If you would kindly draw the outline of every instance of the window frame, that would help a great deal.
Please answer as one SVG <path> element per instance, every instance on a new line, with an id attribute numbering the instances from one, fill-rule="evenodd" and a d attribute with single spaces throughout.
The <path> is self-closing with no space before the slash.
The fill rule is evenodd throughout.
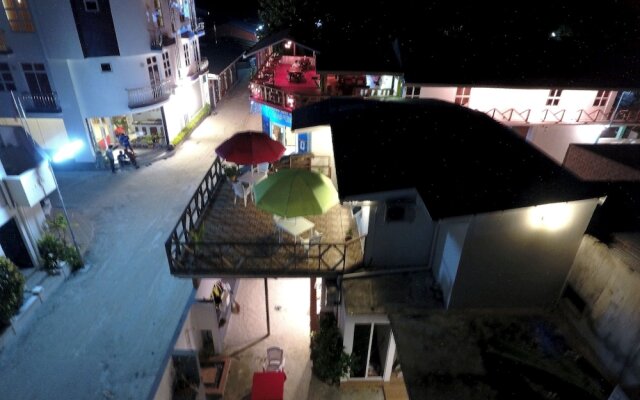
<path id="1" fill-rule="evenodd" d="M 554 107 L 559 105 L 559 103 L 563 90 L 564 89 L 550 89 L 547 98 L 546 102 L 546 106 L 549 106 Z"/>
<path id="2" fill-rule="evenodd" d="M 172 77 L 172 73 L 170 59 L 169 52 L 167 51 L 163 51 L 162 53 L 162 57 L 164 73 L 166 79 L 168 79 Z"/>
<path id="3" fill-rule="evenodd" d="M 471 88 L 472 87 L 457 87 L 455 96 L 454 103 L 461 106 L 468 106 L 470 98 Z"/>
<path id="4" fill-rule="evenodd" d="M 15 78 L 11 71 L 11 65 L 8 63 L 0 63 L 0 92 L 8 91 L 8 92 L 17 90 L 15 83 Z M 9 76 L 9 79 L 6 77 Z"/>
<path id="5" fill-rule="evenodd" d="M 28 33 L 35 32 L 35 27 L 31 13 L 28 4 L 27 0 L 6 0 L 2 0 L 3 6 L 11 31 Z"/>
<path id="6" fill-rule="evenodd" d="M 596 94 L 596 96 L 593 103 L 593 107 L 605 107 L 609 100 L 611 95 L 612 91 L 608 90 L 598 90 Z"/>
<path id="7" fill-rule="evenodd" d="M 100 11 L 99 3 L 98 0 L 83 0 L 84 6 L 85 11 L 91 13 L 99 13 Z M 95 5 L 95 9 L 89 9 L 87 6 L 87 4 L 93 4 Z"/>
<path id="8" fill-rule="evenodd" d="M 417 86 L 411 85 L 405 87 L 405 98 L 411 98 L 409 99 L 416 98 L 420 98 L 421 88 L 421 86 Z"/>
<path id="9" fill-rule="evenodd" d="M 188 42 L 183 44 L 184 57 L 185 67 L 187 67 L 191 65 L 191 63 L 189 51 L 189 44 Z"/>

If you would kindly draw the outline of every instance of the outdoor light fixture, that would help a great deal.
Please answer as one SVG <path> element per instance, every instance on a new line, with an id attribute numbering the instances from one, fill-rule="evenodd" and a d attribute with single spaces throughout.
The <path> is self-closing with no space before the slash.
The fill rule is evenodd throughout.
<path id="1" fill-rule="evenodd" d="M 287 97 L 287 102 L 288 106 L 292 108 L 293 107 L 295 102 L 293 96 L 289 95 Z"/>
<path id="2" fill-rule="evenodd" d="M 284 46 L 287 50 L 288 49 L 290 48 L 292 43 L 291 41 L 287 41 Z"/>
<path id="3" fill-rule="evenodd" d="M 55 163 L 59 163 L 68 160 L 72 158 L 82 149 L 84 145 L 83 141 L 78 139 L 68 143 L 60 149 L 53 155 L 52 160 Z"/>
<path id="4" fill-rule="evenodd" d="M 553 204 L 548 204 L 536 206 L 530 209 L 529 214 L 529 223 L 532 228 L 537 229 L 544 229 L 550 231 L 555 231 L 563 228 L 567 226 L 571 220 L 572 212 L 571 208 L 568 203 L 551 203 Z"/>

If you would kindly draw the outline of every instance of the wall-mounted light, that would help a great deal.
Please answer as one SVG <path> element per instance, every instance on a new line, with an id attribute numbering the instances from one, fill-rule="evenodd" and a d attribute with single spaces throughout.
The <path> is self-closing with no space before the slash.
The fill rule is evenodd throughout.
<path id="1" fill-rule="evenodd" d="M 284 46 L 287 49 L 291 48 L 292 43 L 291 41 L 287 41 Z"/>
<path id="2" fill-rule="evenodd" d="M 290 95 L 288 95 L 287 98 L 287 103 L 288 107 L 293 108 L 293 107 L 295 103 L 294 97 Z"/>
<path id="3" fill-rule="evenodd" d="M 564 228 L 570 223 L 573 212 L 571 206 L 567 203 L 553 203 L 532 207 L 529 211 L 529 225 L 535 229 L 543 229 L 551 231 L 555 231 Z"/>

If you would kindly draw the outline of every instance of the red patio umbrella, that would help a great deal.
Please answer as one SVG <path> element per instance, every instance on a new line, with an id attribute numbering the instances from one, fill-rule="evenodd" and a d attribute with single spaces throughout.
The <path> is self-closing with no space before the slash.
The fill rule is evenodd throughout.
<path id="1" fill-rule="evenodd" d="M 272 163 L 281 158 L 285 151 L 285 147 L 279 142 L 270 138 L 268 135 L 261 132 L 251 131 L 243 131 L 235 134 L 218 146 L 215 150 L 216 154 L 225 160 L 244 165 L 268 162 Z"/>

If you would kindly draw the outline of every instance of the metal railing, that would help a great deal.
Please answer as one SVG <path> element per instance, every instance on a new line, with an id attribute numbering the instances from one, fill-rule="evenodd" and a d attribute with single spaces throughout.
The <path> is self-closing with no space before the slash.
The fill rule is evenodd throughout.
<path id="1" fill-rule="evenodd" d="M 229 275 L 241 276 L 252 275 L 285 275 L 290 276 L 333 275 L 349 272 L 360 266 L 363 258 L 361 241 L 364 237 L 357 237 L 341 243 L 280 243 L 277 239 L 265 242 L 201 242 L 203 218 L 214 196 L 224 181 L 222 165 L 219 158 L 216 158 L 191 198 L 165 243 L 165 249 L 171 273 L 178 276 Z"/>
<path id="2" fill-rule="evenodd" d="M 489 116 L 501 122 L 505 121 L 509 122 L 533 124 L 538 123 L 551 123 L 555 124 L 562 123 L 574 124 L 597 123 L 605 123 L 609 122 L 616 123 L 640 123 L 640 109 L 620 109 L 614 112 L 613 110 L 606 112 L 601 109 L 582 109 L 576 110 L 575 114 L 564 109 L 557 110 L 547 109 L 540 110 L 538 119 L 532 116 L 532 111 L 528 109 L 521 111 L 511 108 L 501 112 L 497 107 L 484 112 Z"/>
<path id="3" fill-rule="evenodd" d="M 185 277 L 200 276 L 266 276 L 328 276 L 342 274 L 355 271 L 362 265 L 361 241 L 365 236 L 338 243 L 331 243 L 325 242 L 308 244 L 298 243 L 281 243 L 276 240 L 268 242 L 200 242 L 194 241 L 186 244 L 183 248 L 183 257 L 170 263 L 172 274 Z"/>
<path id="4" fill-rule="evenodd" d="M 175 86 L 171 81 L 164 81 L 159 84 L 139 88 L 127 89 L 128 97 L 128 104 L 129 108 L 136 108 L 156 104 L 169 99 Z"/>
<path id="5" fill-rule="evenodd" d="M 201 218 L 206 210 L 214 194 L 219 188 L 223 179 L 223 171 L 220 159 L 216 158 L 200 183 L 194 194 L 189 201 L 186 207 L 165 243 L 165 248 L 171 272 L 180 265 L 180 261 L 185 253 L 185 248 L 192 239 L 193 232 L 198 228 L 201 223 Z"/>
<path id="6" fill-rule="evenodd" d="M 316 94 L 311 94 L 305 95 L 292 93 L 273 87 L 256 83 L 251 83 L 251 98 L 271 104 L 290 109 L 292 109 L 324 100 L 329 98 L 331 96 Z"/>
<path id="7" fill-rule="evenodd" d="M 43 93 L 37 94 L 25 93 L 21 94 L 20 98 L 23 107 L 26 112 L 53 113 L 60 113 L 61 109 L 59 105 L 58 97 L 55 91 L 50 93 Z"/>

